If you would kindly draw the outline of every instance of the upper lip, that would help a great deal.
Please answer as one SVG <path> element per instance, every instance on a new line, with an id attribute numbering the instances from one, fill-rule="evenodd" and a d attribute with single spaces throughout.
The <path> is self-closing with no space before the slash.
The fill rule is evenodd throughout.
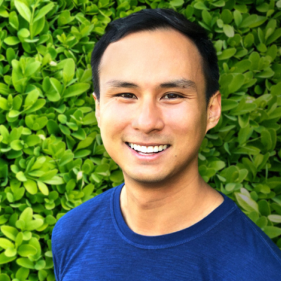
<path id="1" fill-rule="evenodd" d="M 126 143 L 130 143 L 142 146 L 155 146 L 166 145 L 170 145 L 167 143 L 148 143 L 134 142 L 128 142 Z"/>

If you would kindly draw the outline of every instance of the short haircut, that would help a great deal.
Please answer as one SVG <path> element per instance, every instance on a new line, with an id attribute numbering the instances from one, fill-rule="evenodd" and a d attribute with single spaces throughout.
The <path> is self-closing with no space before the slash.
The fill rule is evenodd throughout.
<path id="1" fill-rule="evenodd" d="M 219 88 L 219 71 L 216 51 L 206 31 L 199 25 L 190 21 L 180 14 L 171 9 L 161 9 L 144 9 L 138 12 L 132 14 L 126 17 L 117 19 L 111 22 L 107 27 L 105 33 L 96 44 L 92 53 L 91 58 L 92 75 L 95 92 L 98 100 L 100 97 L 99 72 L 99 67 L 102 56 L 109 44 L 115 42 L 132 33 L 143 31 L 150 31 L 162 29 L 174 29 L 184 35 L 196 45 L 202 58 L 202 66 L 204 77 L 205 77 L 206 97 L 207 107 L 211 97 Z"/>

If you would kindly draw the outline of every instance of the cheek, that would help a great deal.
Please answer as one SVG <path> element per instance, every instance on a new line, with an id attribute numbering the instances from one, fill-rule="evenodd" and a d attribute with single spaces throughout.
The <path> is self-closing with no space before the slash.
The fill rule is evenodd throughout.
<path id="1" fill-rule="evenodd" d="M 100 127 L 101 133 L 104 143 L 113 139 L 118 136 L 120 139 L 120 134 L 123 132 L 126 127 L 128 123 L 128 116 L 130 116 L 126 110 L 121 106 L 114 102 L 106 104 L 102 108 L 101 106 L 100 123 Z"/>
<path id="2" fill-rule="evenodd" d="M 181 150 L 188 151 L 191 149 L 193 150 L 200 146 L 205 134 L 205 125 L 206 127 L 205 115 L 202 110 L 200 112 L 195 105 L 190 104 L 190 106 L 179 107 L 174 111 L 166 115 L 166 125 L 171 131 L 172 136 L 174 140 L 177 144 L 177 147 Z"/>

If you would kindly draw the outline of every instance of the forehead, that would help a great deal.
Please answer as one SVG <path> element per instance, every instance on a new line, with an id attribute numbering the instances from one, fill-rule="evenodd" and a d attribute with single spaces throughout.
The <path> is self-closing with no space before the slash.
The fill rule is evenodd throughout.
<path id="1" fill-rule="evenodd" d="M 117 79 L 131 81 L 141 84 L 145 87 L 151 86 L 162 83 L 168 80 L 179 79 L 186 79 L 191 80 L 202 85 L 203 74 L 202 69 L 202 58 L 195 44 L 188 38 L 179 32 L 173 29 L 159 29 L 151 31 L 143 31 L 130 34 L 111 44 L 107 47 L 102 57 L 99 68 L 101 93 L 108 80 Z"/>

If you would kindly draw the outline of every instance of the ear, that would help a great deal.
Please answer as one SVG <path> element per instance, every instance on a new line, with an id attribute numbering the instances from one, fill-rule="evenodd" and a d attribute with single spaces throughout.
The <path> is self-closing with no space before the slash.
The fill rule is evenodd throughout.
<path id="1" fill-rule="evenodd" d="M 207 114 L 207 123 L 205 135 L 207 132 L 207 131 L 211 129 L 216 126 L 219 121 L 221 114 L 221 94 L 218 90 L 211 98 L 208 105 Z"/>
<path id="2" fill-rule="evenodd" d="M 99 128 L 100 126 L 99 127 L 100 122 L 100 104 L 98 99 L 94 91 L 93 93 L 93 97 L 95 101 L 95 115 L 97 120 L 98 126 Z"/>

